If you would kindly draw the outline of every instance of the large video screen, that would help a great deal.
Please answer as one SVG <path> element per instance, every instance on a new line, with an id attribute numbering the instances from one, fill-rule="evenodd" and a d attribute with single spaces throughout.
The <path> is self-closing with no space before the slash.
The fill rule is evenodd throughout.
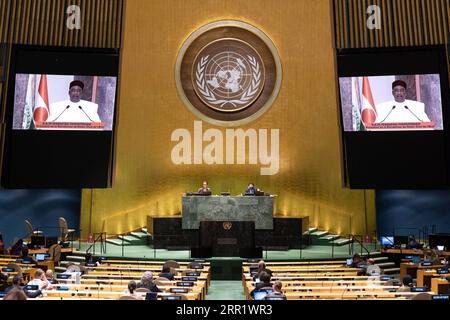
<path id="1" fill-rule="evenodd" d="M 112 130 L 113 122 L 117 78 L 105 76 L 56 75 L 52 74 L 27 74 L 17 73 L 15 80 L 15 87 L 13 129 L 20 130 L 40 129 L 49 130 Z"/>
<path id="2" fill-rule="evenodd" d="M 450 187 L 450 142 L 447 131 L 450 127 L 448 70 L 446 50 L 445 46 L 426 46 L 420 47 L 347 49 L 337 50 L 337 82 L 339 98 L 339 110 L 343 156 L 342 160 L 344 185 L 354 189 L 438 189 Z"/>
<path id="3" fill-rule="evenodd" d="M 119 49 L 114 49 L 12 45 L 10 55 L 5 113 L 4 139 L 2 158 L 1 186 L 5 188 L 24 189 L 33 188 L 106 188 L 111 186 L 113 181 L 115 136 L 115 121 L 119 87 Z"/>
<path id="4" fill-rule="evenodd" d="M 387 131 L 443 130 L 441 91 L 439 74 L 418 74 L 414 75 L 392 75 L 348 77 L 340 77 L 339 82 L 341 101 L 341 107 L 344 131 Z"/>

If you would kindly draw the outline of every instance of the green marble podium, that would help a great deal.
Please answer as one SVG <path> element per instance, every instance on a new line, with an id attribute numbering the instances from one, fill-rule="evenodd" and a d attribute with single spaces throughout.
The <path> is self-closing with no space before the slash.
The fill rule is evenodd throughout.
<path id="1" fill-rule="evenodd" d="M 255 229 L 260 230 L 273 230 L 273 208 L 274 196 L 182 196 L 182 229 L 199 229 L 200 221 L 255 221 Z"/>

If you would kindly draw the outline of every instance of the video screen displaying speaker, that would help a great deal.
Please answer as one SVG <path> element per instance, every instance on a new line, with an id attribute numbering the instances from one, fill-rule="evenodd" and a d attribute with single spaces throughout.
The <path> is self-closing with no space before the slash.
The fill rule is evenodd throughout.
<path id="1" fill-rule="evenodd" d="M 370 132 L 393 131 L 443 130 L 441 91 L 439 74 L 412 74 L 407 75 L 366 76 L 352 77 L 340 77 L 339 82 L 341 101 L 341 108 L 344 130 L 345 132 L 366 131 Z"/>
<path id="2" fill-rule="evenodd" d="M 15 84 L 14 101 L 13 130 L 57 130 L 112 131 L 117 77 L 39 74 L 22 74 L 16 74 Z"/>
<path id="3" fill-rule="evenodd" d="M 46 47 L 14 45 L 11 52 L 7 99 L 5 114 L 6 126 L 4 145 L 1 185 L 6 188 L 103 188 L 110 187 L 112 182 L 116 106 L 118 86 L 119 51 L 112 49 L 77 48 L 63 47 Z"/>
<path id="4" fill-rule="evenodd" d="M 361 49 L 351 49 L 339 50 L 337 55 L 341 134 L 342 140 L 344 181 L 347 187 L 357 189 L 438 189 L 450 186 L 448 158 L 450 147 L 446 132 L 449 128 L 449 90 L 447 70 L 446 51 L 444 45 L 424 47 Z"/>

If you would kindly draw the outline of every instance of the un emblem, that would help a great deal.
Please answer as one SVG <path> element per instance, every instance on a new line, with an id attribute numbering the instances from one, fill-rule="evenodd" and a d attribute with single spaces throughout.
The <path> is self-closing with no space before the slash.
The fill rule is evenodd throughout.
<path id="1" fill-rule="evenodd" d="M 193 78 L 194 88 L 197 94 L 204 103 L 215 110 L 227 112 L 239 111 L 251 105 L 258 97 L 263 89 L 264 79 L 264 70 L 261 58 L 257 52 L 248 44 L 242 41 L 235 39 L 226 39 L 215 42 L 201 50 L 194 63 L 196 72 L 192 74 Z"/>
<path id="2" fill-rule="evenodd" d="M 244 124 L 254 120 L 267 111 L 277 96 L 281 82 L 281 65 L 276 48 L 268 37 L 258 29 L 245 23 L 237 21 L 219 21 L 207 25 L 199 29 L 189 36 L 181 48 L 177 58 L 175 74 L 178 93 L 189 110 L 203 120 L 216 125 L 227 126 L 235 126 Z"/>
<path id="3" fill-rule="evenodd" d="M 228 231 L 229 230 L 232 228 L 232 222 L 228 221 L 224 222 L 223 223 L 223 229 Z"/>

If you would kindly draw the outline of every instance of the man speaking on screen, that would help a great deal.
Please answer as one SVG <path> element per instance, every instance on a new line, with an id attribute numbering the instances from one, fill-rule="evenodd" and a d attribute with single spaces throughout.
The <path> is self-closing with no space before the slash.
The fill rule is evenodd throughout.
<path id="1" fill-rule="evenodd" d="M 101 122 L 98 113 L 98 104 L 80 99 L 84 88 L 83 82 L 79 80 L 75 80 L 69 83 L 69 96 L 70 100 L 67 100 L 56 102 L 50 105 L 50 114 L 48 122 Z"/>
<path id="2" fill-rule="evenodd" d="M 379 104 L 376 106 L 377 112 L 377 117 L 374 123 L 390 123 L 423 122 L 430 122 L 430 120 L 425 112 L 425 104 L 420 102 L 406 99 L 407 86 L 405 82 L 401 80 L 397 80 L 392 83 L 392 93 L 395 101 L 390 101 Z"/>

